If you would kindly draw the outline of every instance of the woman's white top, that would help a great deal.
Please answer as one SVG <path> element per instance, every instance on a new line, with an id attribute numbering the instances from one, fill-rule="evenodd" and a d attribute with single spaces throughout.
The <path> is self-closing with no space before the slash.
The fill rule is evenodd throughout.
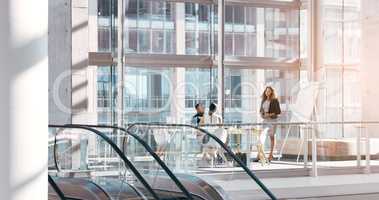
<path id="1" fill-rule="evenodd" d="M 270 101 L 269 100 L 265 100 L 262 105 L 263 111 L 266 113 L 270 112 L 269 111 L 270 105 Z"/>

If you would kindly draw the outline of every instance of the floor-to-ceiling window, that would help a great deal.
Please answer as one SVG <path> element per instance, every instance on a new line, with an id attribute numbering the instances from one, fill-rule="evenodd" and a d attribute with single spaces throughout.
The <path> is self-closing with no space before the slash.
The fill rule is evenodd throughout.
<path id="1" fill-rule="evenodd" d="M 322 65 L 320 69 L 320 80 L 323 84 L 321 97 L 319 121 L 358 121 L 361 119 L 360 104 L 360 95 L 356 95 L 360 92 L 359 74 L 360 52 L 360 0 L 329 0 L 327 1 L 322 1 L 322 10 L 323 14 L 321 27 L 322 31 L 322 42 L 323 48 L 322 57 Z M 337 125 L 325 125 L 321 136 L 338 138 L 343 137 L 355 137 L 357 129 L 350 125 Z"/>
<path id="2" fill-rule="evenodd" d="M 300 64 L 299 5 L 298 1 L 273 1 L 257 4 L 252 1 L 226 1 L 225 14 L 224 52 L 225 56 L 225 77 L 218 77 L 217 63 L 218 53 L 218 5 L 211 1 L 197 2 L 185 1 L 181 2 L 142 0 L 127 0 L 125 4 L 125 17 L 123 30 L 125 55 L 124 78 L 124 117 L 127 122 L 143 121 L 148 122 L 167 122 L 172 121 L 189 122 L 196 103 L 201 103 L 207 106 L 212 102 L 220 103 L 217 98 L 220 88 L 218 80 L 222 78 L 224 82 L 225 108 L 225 122 L 256 122 L 260 121 L 259 113 L 260 97 L 264 87 L 270 85 L 276 89 L 284 111 L 283 117 L 286 121 L 287 107 L 291 102 L 291 88 L 298 83 Z M 114 48 L 117 44 L 117 0 L 98 0 L 98 51 L 111 52 L 116 55 Z M 104 79 L 99 70 L 98 86 L 99 94 L 103 94 Z M 99 106 L 107 107 L 99 99 Z M 101 115 L 99 119 L 106 119 Z M 104 99 L 103 95 L 97 98 Z"/>

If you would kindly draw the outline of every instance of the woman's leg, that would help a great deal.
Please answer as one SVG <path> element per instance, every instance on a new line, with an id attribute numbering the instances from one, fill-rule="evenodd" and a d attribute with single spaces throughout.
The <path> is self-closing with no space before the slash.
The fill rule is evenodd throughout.
<path id="1" fill-rule="evenodd" d="M 273 160 L 273 152 L 275 145 L 275 138 L 276 126 L 273 126 L 273 127 L 269 129 L 269 135 L 271 144 L 270 149 L 269 157 L 268 158 L 270 161 Z"/>

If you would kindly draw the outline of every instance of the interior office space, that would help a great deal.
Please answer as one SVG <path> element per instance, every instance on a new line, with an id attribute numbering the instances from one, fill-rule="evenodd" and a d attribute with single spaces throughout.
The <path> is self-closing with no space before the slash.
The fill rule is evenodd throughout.
<path id="1" fill-rule="evenodd" d="M 56 0 L 40 0 L 33 2 L 22 0 L 0 2 L 1 44 L 0 56 L 2 63 L 1 82 L 1 125 L 4 129 L 1 156 L 5 163 L 0 169 L 1 185 L 0 190 L 6 199 L 246 199 L 379 199 L 377 175 L 379 171 L 379 113 L 376 104 L 379 94 L 377 77 L 378 21 L 379 2 L 375 0 Z M 271 111 L 272 98 L 278 101 L 279 112 Z"/>

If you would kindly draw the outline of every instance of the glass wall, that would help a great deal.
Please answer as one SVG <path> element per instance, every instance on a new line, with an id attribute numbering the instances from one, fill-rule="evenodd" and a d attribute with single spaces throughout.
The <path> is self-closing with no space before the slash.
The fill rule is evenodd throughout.
<path id="1" fill-rule="evenodd" d="M 194 113 L 194 106 L 198 103 L 202 103 L 207 107 L 211 102 L 220 103 L 218 99 L 219 91 L 219 78 L 224 79 L 225 109 L 225 122 L 257 122 L 261 120 L 258 112 L 261 94 L 265 86 L 273 86 L 276 90 L 284 111 L 283 120 L 287 119 L 287 108 L 291 101 L 291 96 L 290 92 L 299 79 L 299 62 L 294 62 L 289 66 L 281 67 L 286 61 L 276 61 L 279 57 L 285 60 L 299 60 L 300 45 L 300 13 L 299 8 L 294 8 L 292 2 L 279 6 L 247 4 L 227 3 L 225 10 L 225 32 L 224 36 L 226 61 L 230 58 L 238 57 L 237 63 L 225 66 L 225 77 L 218 77 L 217 64 L 214 59 L 217 58 L 218 34 L 218 7 L 214 4 L 189 2 L 177 2 L 146 0 L 128 0 L 126 1 L 124 36 L 125 58 L 126 62 L 124 70 L 124 112 L 125 122 L 169 122 L 176 118 L 180 118 L 182 122 L 188 123 Z M 106 51 L 111 52 L 111 46 L 116 47 L 116 41 L 110 36 L 117 30 L 114 21 L 117 16 L 114 0 L 98 0 L 98 27 L 99 51 Z M 202 60 L 204 56 L 213 61 L 211 65 L 188 66 L 183 60 Z M 99 70 L 98 85 L 99 93 L 103 94 L 104 79 L 102 75 L 105 71 Z M 99 95 L 98 107 L 109 108 L 111 104 L 103 102 L 104 96 Z M 154 58 L 168 62 L 167 64 L 156 64 L 149 55 L 162 55 Z M 103 114 L 99 114 L 98 118 L 105 122 L 108 118 Z M 254 63 L 260 63 L 256 65 L 243 61 L 245 58 Z M 129 59 L 133 60 L 132 64 L 127 63 Z M 140 58 L 134 56 L 139 55 L 145 56 Z M 265 58 L 263 64 L 261 58 Z"/>
<path id="2" fill-rule="evenodd" d="M 207 5 L 194 3 L 185 3 L 185 43 L 186 49 L 185 53 L 189 55 L 209 55 L 213 52 L 213 48 L 212 48 L 217 41 L 214 40 L 214 35 L 212 35 L 215 29 L 214 18 L 215 20 L 215 6 L 211 5 Z"/>
<path id="3" fill-rule="evenodd" d="M 145 67 L 130 66 L 125 67 L 124 102 L 124 107 L 125 111 L 124 116 L 129 122 L 144 122 L 148 121 L 153 122 L 166 122 L 171 110 L 170 104 L 171 100 L 171 89 L 172 91 L 171 78 L 173 73 L 172 69 L 163 68 L 157 69 L 153 69 Z"/>
<path id="4" fill-rule="evenodd" d="M 129 0 L 126 6 L 125 19 L 125 43 L 126 53 L 146 53 L 169 54 L 173 54 L 176 52 L 175 37 L 175 8 L 174 3 L 170 3 L 162 1 L 140 0 Z"/>
<path id="5" fill-rule="evenodd" d="M 322 96 L 320 114 L 320 121 L 359 121 L 361 118 L 361 102 L 359 93 L 361 92 L 359 80 L 360 46 L 360 0 L 337 0 L 329 1 L 324 0 L 322 6 L 324 15 L 322 20 L 323 40 L 323 66 L 321 66 L 321 77 L 324 84 L 322 92 Z M 322 135 L 326 137 L 355 137 L 357 129 L 348 125 L 330 125 L 325 127 Z"/>
<path id="6" fill-rule="evenodd" d="M 102 52 L 111 52 L 115 49 L 117 42 L 117 25 L 116 27 L 117 21 L 117 0 L 97 0 L 97 33 L 98 37 L 97 44 L 97 51 Z"/>
<path id="7" fill-rule="evenodd" d="M 116 100 L 115 101 L 116 93 L 116 74 L 113 66 L 99 66 L 97 69 L 97 114 L 97 120 L 99 124 L 104 124 L 109 125 L 114 123 L 115 116 L 115 112 Z"/>
<path id="8" fill-rule="evenodd" d="M 216 4 L 209 3 L 197 3 L 200 1 L 128 0 L 125 10 L 124 44 L 125 50 L 123 115 L 126 123 L 135 122 L 168 122 L 189 123 L 195 111 L 194 107 L 198 102 L 208 107 L 211 102 L 225 105 L 224 123 L 253 123 L 262 121 L 259 112 L 262 92 L 266 86 L 274 87 L 282 108 L 281 121 L 290 122 L 294 114 L 291 107 L 297 101 L 300 88 L 305 87 L 313 77 L 320 85 L 317 98 L 312 100 L 312 120 L 323 122 L 360 121 L 362 115 L 361 111 L 360 58 L 361 32 L 360 5 L 362 0 L 319 0 L 320 24 L 315 25 L 317 40 L 313 50 L 317 55 L 314 59 L 317 65 L 310 71 L 308 66 L 309 30 L 308 11 L 303 7 L 296 7 L 293 1 L 243 1 L 226 1 L 225 12 L 224 52 L 225 56 L 224 77 L 219 77 L 218 54 L 218 8 Z M 115 90 L 117 78 L 113 67 L 97 67 L 97 107 L 99 111 L 97 118 L 99 123 L 115 123 L 116 94 Z M 116 0 L 97 0 L 97 19 L 98 51 L 115 53 L 117 30 L 116 22 L 117 18 Z M 350 143 L 357 135 L 358 129 L 352 125 L 335 124 L 317 127 L 317 136 L 323 144 Z M 299 144 L 303 129 L 298 127 L 291 130 L 290 134 L 291 144 Z M 332 153 L 326 151 L 326 147 L 319 155 L 327 160 Z M 288 129 L 281 127 L 277 139 L 283 138 Z M 221 90 L 224 94 L 224 102 L 219 102 Z M 224 80 L 224 88 L 220 88 L 219 79 Z M 294 148 L 292 154 L 297 156 L 300 150 Z"/>

